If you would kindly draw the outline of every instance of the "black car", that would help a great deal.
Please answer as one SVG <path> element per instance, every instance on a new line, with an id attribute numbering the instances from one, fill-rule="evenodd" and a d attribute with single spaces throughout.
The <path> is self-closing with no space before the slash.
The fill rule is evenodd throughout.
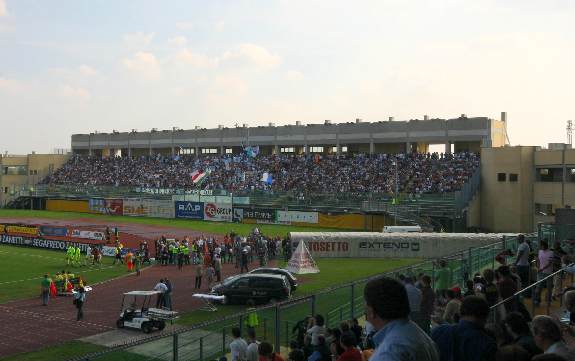
<path id="1" fill-rule="evenodd" d="M 293 275 L 292 273 L 284 269 L 278 268 L 269 268 L 266 267 L 262 268 L 257 268 L 249 272 L 251 274 L 273 274 L 282 275 L 286 277 L 290 284 L 291 292 L 293 292 L 297 289 L 298 285 L 297 280 Z"/>
<path id="2" fill-rule="evenodd" d="M 227 278 L 220 284 L 215 285 L 212 289 L 212 294 L 222 295 L 226 298 L 225 303 L 245 303 L 251 299 L 255 303 L 262 303 L 273 302 L 289 298 L 290 294 L 290 289 L 289 282 L 285 276 L 272 274 L 252 274 L 248 273 Z"/>

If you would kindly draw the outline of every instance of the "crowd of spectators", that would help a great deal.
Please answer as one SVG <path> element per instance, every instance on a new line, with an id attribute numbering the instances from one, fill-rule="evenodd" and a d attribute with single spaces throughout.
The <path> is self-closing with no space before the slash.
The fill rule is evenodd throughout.
<path id="1" fill-rule="evenodd" d="M 158 155 L 133 158 L 127 157 L 98 157 L 74 156 L 51 176 L 42 181 L 46 184 L 57 184 L 95 186 L 125 186 L 155 188 L 190 189 L 196 188 L 216 190 L 220 189 L 232 192 L 258 190 L 309 192 L 370 192 L 391 194 L 395 192 L 396 182 L 398 178 L 398 190 L 403 193 L 415 194 L 432 193 L 444 193 L 459 190 L 479 166 L 479 156 L 473 153 L 437 154 L 412 153 L 391 155 L 384 154 L 370 155 L 360 154 L 340 156 L 330 155 L 260 155 L 253 157 L 244 154 L 236 155 L 195 157 L 190 155 L 169 157 Z M 200 184 L 193 184 L 192 173 L 197 170 L 212 172 Z M 271 182 L 261 181 L 264 173 L 271 174 Z"/>

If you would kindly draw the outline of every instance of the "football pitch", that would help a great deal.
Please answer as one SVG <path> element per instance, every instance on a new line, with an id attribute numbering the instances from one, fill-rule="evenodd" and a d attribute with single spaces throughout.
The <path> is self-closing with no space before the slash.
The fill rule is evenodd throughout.
<path id="1" fill-rule="evenodd" d="M 40 282 L 44 274 L 48 274 L 53 277 L 58 272 L 65 270 L 81 276 L 90 284 L 96 283 L 123 275 L 127 273 L 124 265 L 111 266 L 112 258 L 105 257 L 101 266 L 66 266 L 65 252 L 7 245 L 0 245 L 0 287 L 3 291 L 0 295 L 0 304 L 19 299 L 34 297 L 40 297 Z"/>

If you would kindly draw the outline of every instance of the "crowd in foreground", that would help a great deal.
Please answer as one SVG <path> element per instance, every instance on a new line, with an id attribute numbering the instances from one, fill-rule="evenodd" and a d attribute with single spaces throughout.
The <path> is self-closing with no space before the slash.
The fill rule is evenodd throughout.
<path id="1" fill-rule="evenodd" d="M 389 194 L 395 193 L 398 178 L 398 191 L 409 194 L 440 193 L 458 191 L 480 165 L 479 156 L 473 153 L 440 154 L 436 153 L 389 154 L 370 155 L 360 154 L 339 156 L 333 155 L 260 155 L 253 157 L 246 155 L 207 156 L 198 158 L 190 155 L 167 157 L 162 155 L 135 157 L 89 157 L 76 155 L 52 175 L 42 181 L 46 184 L 97 186 L 125 186 L 155 188 L 191 189 L 198 188 L 192 178 L 192 173 L 197 170 L 211 173 L 201 184 L 201 189 L 226 190 L 234 193 L 253 190 L 282 191 L 288 190 L 301 193 L 314 192 L 328 193 L 335 192 L 371 192 Z M 270 174 L 271 178 L 261 181 L 264 173 Z"/>
<path id="2" fill-rule="evenodd" d="M 564 340 L 575 337 L 575 286 L 562 287 L 563 282 L 555 283 L 553 273 L 559 269 L 575 275 L 574 254 L 559 245 L 550 250 L 545 239 L 539 246 L 539 250 L 534 256 L 534 262 L 530 262 L 531 248 L 528 241 L 521 237 L 517 255 L 506 254 L 510 262 L 498 255 L 499 266 L 496 270 L 488 269 L 481 274 L 472 275 L 463 288 L 451 286 L 446 263 L 441 261 L 434 280 L 428 275 L 422 274 L 417 276 L 405 275 L 396 280 L 384 277 L 369 282 L 364 289 L 366 326 L 360 327 L 356 319 L 346 322 L 334 328 L 326 328 L 324 316 L 318 315 L 301 321 L 294 327 L 295 336 L 286 359 L 293 361 L 385 361 L 389 360 L 408 361 L 482 361 L 575 360 L 575 350 Z M 258 343 L 254 328 L 248 327 L 246 341 L 242 340 L 239 328 L 234 330 L 234 339 L 230 345 L 232 361 L 283 360 L 282 355 L 273 352 L 273 346 L 264 342 Z M 530 298 L 537 303 L 540 299 L 541 287 L 529 287 L 536 279 L 543 280 L 545 276 L 549 300 L 561 297 L 570 318 L 560 320 L 553 316 L 530 314 L 524 302 Z M 512 296 L 524 289 L 520 296 Z"/>

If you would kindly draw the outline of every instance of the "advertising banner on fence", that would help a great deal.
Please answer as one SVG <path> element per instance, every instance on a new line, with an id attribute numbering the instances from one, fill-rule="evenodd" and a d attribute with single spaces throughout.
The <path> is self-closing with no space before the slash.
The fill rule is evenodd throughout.
<path id="1" fill-rule="evenodd" d="M 145 217 L 149 216 L 150 210 L 150 200 L 144 199 L 124 199 L 123 204 L 123 214 L 126 216 L 136 216 Z"/>
<path id="2" fill-rule="evenodd" d="M 232 208 L 231 204 L 206 203 L 204 205 L 204 220 L 213 221 L 228 222 L 232 222 Z"/>
<path id="3" fill-rule="evenodd" d="M 200 202 L 176 201 L 175 204 L 175 218 L 180 218 L 202 220 L 204 219 L 204 204 Z"/>
<path id="4" fill-rule="evenodd" d="M 253 219 L 259 221 L 264 221 L 267 223 L 274 223 L 276 220 L 276 210 L 272 209 L 254 208 L 253 209 L 247 208 L 243 208 L 243 219 Z"/>
<path id="5" fill-rule="evenodd" d="M 289 211 L 277 211 L 276 218 L 278 223 L 285 223 L 289 224 L 293 222 L 309 223 L 318 224 L 318 212 L 311 212 Z"/>
<path id="6" fill-rule="evenodd" d="M 18 225 L 6 225 L 2 228 L 3 233 L 15 233 L 20 234 L 31 235 L 35 236 L 38 235 L 38 227 L 34 226 Z"/>
<path id="7" fill-rule="evenodd" d="M 103 246 L 102 249 L 102 255 L 107 256 L 114 257 L 116 254 L 116 248 L 114 247 L 107 246 Z"/>
<path id="8" fill-rule="evenodd" d="M 105 234 L 102 232 L 94 231 L 74 230 L 71 233 L 71 237 L 75 238 L 79 238 L 97 240 L 105 240 Z"/>
<path id="9" fill-rule="evenodd" d="M 242 222 L 244 217 L 243 214 L 243 209 L 241 208 L 233 208 L 233 216 L 232 218 L 233 222 Z"/>
<path id="10" fill-rule="evenodd" d="M 89 208 L 91 212 L 96 213 L 114 215 L 123 215 L 123 199 L 89 199 Z"/>
<path id="11" fill-rule="evenodd" d="M 42 236 L 54 236 L 63 237 L 67 236 L 68 231 L 66 227 L 60 227 L 44 226 L 40 226 L 39 230 L 39 234 Z"/>
<path id="12" fill-rule="evenodd" d="M 15 236 L 9 235 L 0 235 L 0 243 L 24 246 L 43 248 L 57 250 L 66 250 L 69 245 L 73 245 L 80 248 L 82 252 L 86 252 L 87 245 L 81 243 L 64 241 L 56 240 L 48 240 L 36 237 Z"/>
<path id="13" fill-rule="evenodd" d="M 170 200 L 152 200 L 149 204 L 149 217 L 164 218 L 174 218 L 174 203 Z"/>

